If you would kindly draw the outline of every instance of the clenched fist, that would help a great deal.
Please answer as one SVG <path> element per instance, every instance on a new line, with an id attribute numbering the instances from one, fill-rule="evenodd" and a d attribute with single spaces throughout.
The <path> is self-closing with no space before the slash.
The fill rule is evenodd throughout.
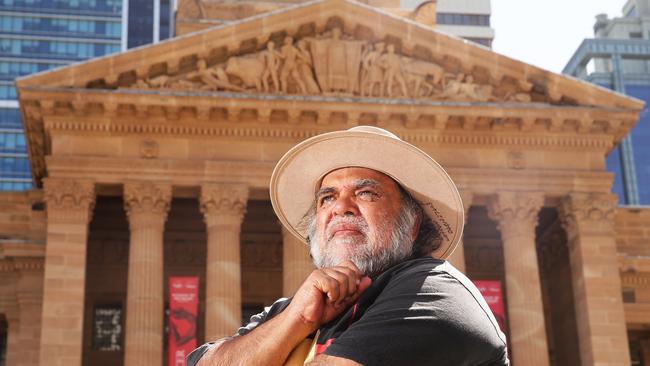
<path id="1" fill-rule="evenodd" d="M 304 323 L 310 326 L 312 332 L 316 330 L 322 325 L 332 320 L 355 302 L 360 296 L 371 284 L 371 278 L 362 275 L 354 263 L 348 260 L 335 267 L 314 270 L 297 291 L 286 311 L 293 316 L 297 317 Z"/>

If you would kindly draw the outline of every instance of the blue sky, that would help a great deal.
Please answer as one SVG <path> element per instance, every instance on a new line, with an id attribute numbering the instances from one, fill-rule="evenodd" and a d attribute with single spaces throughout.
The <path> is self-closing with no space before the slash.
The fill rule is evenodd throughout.
<path id="1" fill-rule="evenodd" d="M 493 49 L 497 52 L 551 71 L 560 72 L 584 38 L 593 38 L 593 27 L 596 14 L 605 13 L 612 17 L 619 16 L 626 0 L 492 0 L 492 14 L 491 23 L 496 32 Z"/>

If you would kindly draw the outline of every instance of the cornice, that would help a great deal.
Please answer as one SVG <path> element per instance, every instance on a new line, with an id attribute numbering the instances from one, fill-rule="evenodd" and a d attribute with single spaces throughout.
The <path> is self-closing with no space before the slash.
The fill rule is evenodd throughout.
<path id="1" fill-rule="evenodd" d="M 92 120 L 74 121 L 63 118 L 48 118 L 45 122 L 45 129 L 49 132 L 116 134 L 139 134 L 187 137 L 235 138 L 239 139 L 300 141 L 324 132 L 350 127 L 340 124 L 334 128 L 315 128 L 263 125 L 248 123 L 235 126 L 226 122 L 220 126 L 218 122 L 213 124 L 194 125 L 182 123 L 154 123 L 143 121 L 112 123 L 93 122 Z M 419 144 L 454 145 L 475 145 L 499 148 L 513 147 L 548 150 L 558 149 L 565 150 L 593 150 L 607 152 L 612 146 L 611 137 L 602 135 L 573 135 L 554 133 L 544 135 L 522 133 L 518 131 L 504 132 L 486 131 L 482 135 L 462 129 L 454 130 L 406 129 L 394 130 L 401 138 L 409 142 Z"/>
<path id="2" fill-rule="evenodd" d="M 0 273 L 20 272 L 37 271 L 43 271 L 44 267 L 44 258 L 7 258 L 3 259 L 0 259 Z"/>

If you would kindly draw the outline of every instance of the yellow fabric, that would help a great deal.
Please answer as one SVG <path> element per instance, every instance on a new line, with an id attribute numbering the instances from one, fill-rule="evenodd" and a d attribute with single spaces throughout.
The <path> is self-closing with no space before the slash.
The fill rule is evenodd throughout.
<path id="1" fill-rule="evenodd" d="M 283 366 L 303 366 L 314 359 L 315 355 L 316 341 L 318 338 L 318 332 L 314 338 L 314 339 L 305 338 L 300 344 L 293 349 L 289 356 Z"/>

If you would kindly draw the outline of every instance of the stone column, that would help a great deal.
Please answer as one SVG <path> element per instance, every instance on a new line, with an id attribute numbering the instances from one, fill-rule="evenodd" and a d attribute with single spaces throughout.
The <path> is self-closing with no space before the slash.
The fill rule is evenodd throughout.
<path id="1" fill-rule="evenodd" d="M 466 266 L 464 250 L 464 238 L 458 245 L 454 251 L 448 259 L 460 272 L 466 273 Z M 472 204 L 473 198 L 473 192 L 465 190 L 461 190 L 460 192 L 464 208 L 465 227 L 467 224 L 469 211 Z"/>
<path id="2" fill-rule="evenodd" d="M 582 366 L 593 365 L 609 366 L 630 364 L 624 309 L 621 291 L 621 282 L 618 268 L 614 226 L 614 219 L 617 202 L 616 196 L 611 194 L 583 193 L 575 193 L 568 196 L 563 202 L 560 208 L 561 220 L 567 234 L 578 336 Z"/>
<path id="3" fill-rule="evenodd" d="M 296 291 L 309 275 L 315 268 L 309 254 L 309 247 L 297 237 L 289 232 L 284 226 L 282 226 L 283 248 L 283 296 L 290 297 L 294 295 Z"/>
<path id="4" fill-rule="evenodd" d="M 16 292 L 16 297 L 18 304 L 18 310 L 20 319 L 17 330 L 18 336 L 17 345 L 18 360 L 20 361 L 15 365 L 30 366 L 35 366 L 39 364 L 38 353 L 34 351 L 34 342 L 40 339 L 42 306 L 43 299 L 42 286 L 43 280 L 42 263 L 38 261 L 23 260 L 18 262 L 18 265 L 22 267 L 20 278 Z M 9 366 L 14 364 L 7 363 Z"/>
<path id="5" fill-rule="evenodd" d="M 538 223 L 538 214 L 544 202 L 544 194 L 536 192 L 502 192 L 488 199 L 488 213 L 491 219 L 496 220 L 502 238 L 506 279 L 506 286 L 508 309 L 508 317 L 510 328 L 510 344 L 514 366 L 521 365 L 531 366 L 540 365 L 544 366 L 549 365 L 549 359 L 545 326 L 541 287 L 535 241 L 535 229 Z"/>
<path id="6" fill-rule="evenodd" d="M 241 324 L 241 278 L 240 239 L 241 225 L 246 208 L 248 197 L 248 186 L 236 184 L 204 184 L 201 190 L 200 205 L 207 228 L 206 294 L 206 321 L 205 340 L 213 340 L 232 335 Z"/>
<path id="7" fill-rule="evenodd" d="M 76 366 L 81 364 L 83 327 L 86 257 L 88 228 L 95 202 L 94 184 L 90 181 L 48 178 L 44 180 L 44 198 L 47 209 L 47 237 L 44 278 L 42 321 L 40 344 L 40 364 L 50 366 Z"/>
<path id="8" fill-rule="evenodd" d="M 22 350 L 20 348 L 20 321 L 18 309 L 17 305 L 12 307 L 12 311 L 4 313 L 7 321 L 7 333 L 6 365 L 21 365 L 21 361 L 20 358 L 22 354 Z M 8 310 L 5 306 L 3 310 Z"/>
<path id="9" fill-rule="evenodd" d="M 124 203 L 130 227 L 130 239 L 127 290 L 125 342 L 125 366 L 158 366 L 162 365 L 163 347 L 163 318 L 164 314 L 163 285 L 163 239 L 164 227 L 171 201 L 171 185 L 162 183 L 142 182 L 126 182 L 124 186 Z"/>

